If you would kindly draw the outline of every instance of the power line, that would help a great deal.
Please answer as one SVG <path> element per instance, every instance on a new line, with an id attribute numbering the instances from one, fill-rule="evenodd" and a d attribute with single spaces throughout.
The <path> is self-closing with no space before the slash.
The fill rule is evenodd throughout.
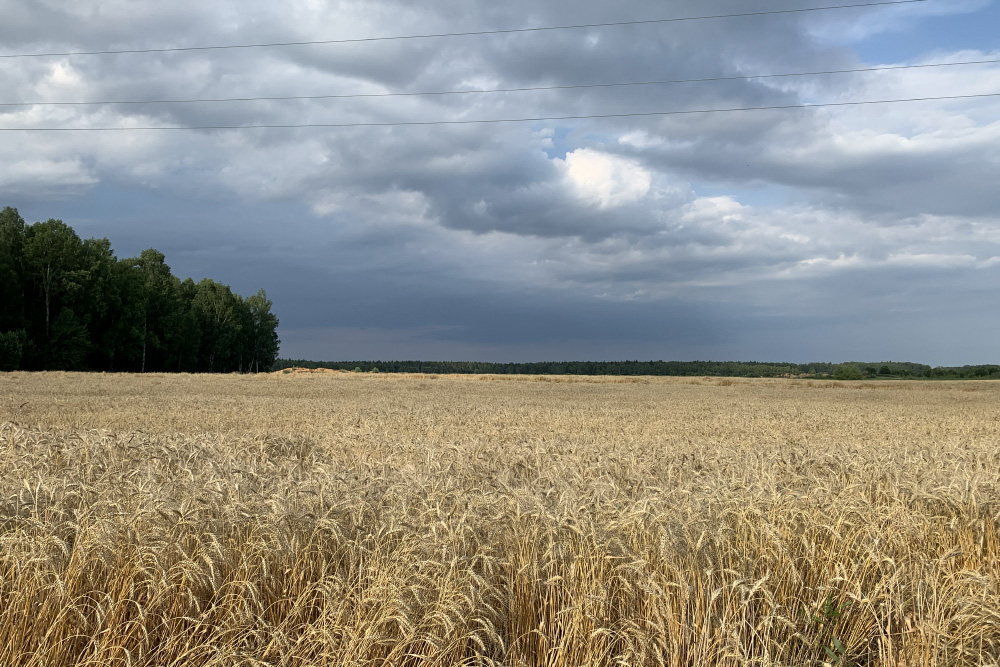
<path id="1" fill-rule="evenodd" d="M 651 24 L 661 24 L 690 21 L 788 14 L 844 9 L 921 3 L 929 0 L 886 0 L 878 2 L 860 3 L 809 8 L 777 10 L 642 20 L 521 28 L 407 35 L 304 41 L 202 46 L 88 51 L 9 54 L 0 54 L 0 58 L 19 58 L 157 53 L 259 48 L 355 43 L 403 40 L 524 33 Z"/>
<path id="2" fill-rule="evenodd" d="M 481 90 L 463 90 L 383 93 L 367 93 L 312 95 L 177 99 L 151 100 L 85 101 L 28 102 L 0 103 L 0 107 L 114 105 L 170 104 L 310 100 L 366 98 L 439 96 L 561 90 L 640 86 L 778 78 L 855 73 L 1000 63 L 1000 59 L 984 60 L 908 65 L 881 66 L 877 67 L 803 72 L 682 79 L 627 82 L 502 88 Z"/>
<path id="3" fill-rule="evenodd" d="M 598 119 L 638 117 L 653 117 L 772 110 L 781 110 L 869 105 L 1000 97 L 999 93 L 991 93 L 882 100 L 877 100 L 729 108 L 600 114 L 531 117 L 523 118 L 422 121 L 278 124 L 183 126 L 113 127 L 0 128 L 0 132 L 104 132 L 113 131 L 208 130 L 277 129 L 317 128 L 346 128 L 459 125 Z"/>

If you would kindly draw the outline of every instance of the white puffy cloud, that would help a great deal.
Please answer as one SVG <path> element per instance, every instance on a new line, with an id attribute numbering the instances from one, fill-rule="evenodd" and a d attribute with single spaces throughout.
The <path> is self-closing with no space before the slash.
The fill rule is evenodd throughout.
<path id="1" fill-rule="evenodd" d="M 567 154 L 562 163 L 567 180 L 575 195 L 581 200 L 603 210 L 637 202 L 649 193 L 652 180 L 651 173 L 637 161 L 586 148 L 581 148 Z"/>

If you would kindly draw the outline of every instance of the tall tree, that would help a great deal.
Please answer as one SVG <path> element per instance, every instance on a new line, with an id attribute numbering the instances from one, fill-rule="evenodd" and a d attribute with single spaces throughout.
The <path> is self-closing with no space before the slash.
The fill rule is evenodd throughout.
<path id="1" fill-rule="evenodd" d="M 88 342 L 87 368 L 109 370 L 114 355 L 112 331 L 122 309 L 129 305 L 123 302 L 116 267 L 117 262 L 108 239 L 104 238 L 98 239 L 91 238 L 83 241 L 81 251 L 81 288 L 69 304 L 73 309 L 86 329 Z"/>
<path id="2" fill-rule="evenodd" d="M 25 231 L 25 222 L 16 209 L 6 206 L 0 213 L 0 332 L 19 330 L 24 328 L 23 250 Z"/>
<path id="3" fill-rule="evenodd" d="M 83 244 L 75 232 L 61 220 L 50 219 L 45 222 L 39 222 L 27 227 L 24 244 L 24 255 L 26 294 L 29 298 L 29 334 L 36 343 L 38 353 L 31 363 L 36 366 L 47 367 L 53 351 L 52 328 L 52 319 L 81 292 L 87 277 L 83 264 Z"/>
<path id="4" fill-rule="evenodd" d="M 250 316 L 250 330 L 251 360 L 248 370 L 255 373 L 260 372 L 262 368 L 269 371 L 277 358 L 280 341 L 277 334 L 278 319 L 271 311 L 272 301 L 268 300 L 264 289 L 260 289 L 256 294 L 247 298 L 245 302 Z"/>
<path id="5" fill-rule="evenodd" d="M 194 300 L 198 292 L 198 287 L 190 277 L 178 284 L 179 315 L 176 321 L 176 332 L 175 343 L 171 351 L 168 370 L 180 372 L 197 372 L 199 368 L 199 354 L 202 343 L 202 331 L 198 315 L 194 306 Z"/>
<path id="6" fill-rule="evenodd" d="M 171 336 L 173 321 L 178 309 L 177 281 L 173 276 L 163 254 L 155 249 L 142 250 L 139 258 L 125 260 L 126 264 L 132 268 L 137 277 L 140 299 L 136 305 L 137 312 L 141 315 L 141 349 L 140 372 L 146 372 L 149 352 L 163 352 Z"/>
<path id="7" fill-rule="evenodd" d="M 80 239 L 72 229 L 60 220 L 50 219 L 44 223 L 39 222 L 27 227 L 24 248 L 24 259 L 28 276 L 36 284 L 43 305 L 44 321 L 44 330 L 46 339 L 50 332 L 52 315 L 54 308 L 66 295 L 79 289 L 79 257 L 81 245 Z"/>
<path id="8" fill-rule="evenodd" d="M 239 302 L 228 286 L 206 278 L 198 282 L 196 293 L 192 304 L 199 321 L 202 337 L 200 360 L 201 369 L 210 372 L 222 372 L 238 370 L 233 354 L 240 332 L 238 313 Z"/>
<path id="9" fill-rule="evenodd" d="M 113 267 L 114 296 L 117 306 L 109 311 L 102 346 L 106 354 L 106 368 L 111 371 L 136 370 L 140 369 L 143 346 L 145 339 L 143 329 L 145 321 L 145 313 L 141 307 L 145 298 L 145 290 L 144 277 L 134 265 L 134 258 L 118 260 Z"/>

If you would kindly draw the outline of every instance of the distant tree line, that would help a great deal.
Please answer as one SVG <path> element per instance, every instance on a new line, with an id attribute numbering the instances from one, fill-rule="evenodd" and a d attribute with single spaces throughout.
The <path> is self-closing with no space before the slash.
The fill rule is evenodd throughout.
<path id="1" fill-rule="evenodd" d="M 906 362 L 850 362 L 836 365 L 833 375 L 835 379 L 872 379 L 885 378 L 958 379 L 1000 379 L 1000 365 L 991 364 L 969 365 L 958 367 L 932 367 L 928 365 Z"/>
<path id="2" fill-rule="evenodd" d="M 117 259 L 107 239 L 80 239 L 71 227 L 56 218 L 27 225 L 16 209 L 7 206 L 0 211 L 0 370 L 72 370 L 154 372 L 254 372 L 270 370 L 278 355 L 277 319 L 264 290 L 245 299 L 225 285 L 206 278 L 197 283 L 173 276 L 163 254 L 150 248 L 135 258 Z"/>
<path id="3" fill-rule="evenodd" d="M 641 361 L 593 362 L 581 361 L 514 363 L 415 361 L 366 361 L 318 362 L 303 360 L 279 359 L 274 366 L 275 370 L 295 367 L 371 371 L 376 369 L 380 372 L 401 373 L 482 374 L 577 375 L 670 376 L 778 377 L 807 374 L 833 374 L 834 363 L 799 364 L 785 363 L 730 362 L 695 361 L 690 362 L 668 361 Z"/>
<path id="4" fill-rule="evenodd" d="M 701 376 L 766 378 L 785 377 L 830 378 L 846 380 L 909 378 L 938 379 L 953 379 L 1000 378 L 1000 365 L 986 365 L 955 367 L 935 367 L 909 362 L 848 363 L 814 362 L 805 364 L 752 362 L 674 361 L 556 362 L 512 363 L 425 361 L 362 361 L 320 362 L 297 359 L 278 359 L 273 366 L 275 370 L 298 367 L 311 369 L 320 368 L 365 372 L 453 374 L 593 375 L 652 376 Z"/>

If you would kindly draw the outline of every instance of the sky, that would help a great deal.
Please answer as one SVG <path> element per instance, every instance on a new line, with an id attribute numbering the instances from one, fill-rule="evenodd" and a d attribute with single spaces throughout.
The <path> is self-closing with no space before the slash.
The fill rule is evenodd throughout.
<path id="1" fill-rule="evenodd" d="M 83 237 L 107 237 L 120 258 L 154 246 L 180 278 L 212 277 L 246 296 L 264 287 L 280 320 L 281 356 L 316 360 L 395 359 L 511 361 L 652 359 L 789 361 L 906 360 L 946 366 L 1000 361 L 1000 62 L 928 67 L 911 66 L 1000 60 L 1000 0 L 929 0 L 893 5 L 572 29 L 278 47 L 0 58 L 0 167 L 0 206 L 15 206 L 27 221 L 62 218 Z M 638 0 L 614 4 L 592 0 L 428 0 L 141 2 L 134 0 L 1 0 L 0 55 L 343 40 L 651 20 L 825 7 L 865 0 Z M 304 124 L 354 125 L 327 127 L 42 132 L 38 128 L 144 128 Z M 171 100 L 325 95 L 343 98 L 162 103 Z M 597 115 L 613 117 L 494 123 L 433 123 Z M 891 66 L 897 69 L 802 76 L 740 78 Z M 719 78 L 701 82 L 573 88 L 569 86 Z M 976 95 L 983 97 L 862 105 L 844 103 Z M 543 88 L 543 90 L 429 95 L 415 93 Z M 709 113 L 662 113 L 748 107 L 793 107 Z M 103 102 L 91 105 L 23 105 L 41 102 Z"/>

